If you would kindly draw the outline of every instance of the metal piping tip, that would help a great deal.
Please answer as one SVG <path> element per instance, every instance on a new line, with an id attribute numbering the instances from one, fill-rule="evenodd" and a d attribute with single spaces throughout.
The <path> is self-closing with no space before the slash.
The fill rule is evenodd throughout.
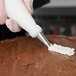
<path id="1" fill-rule="evenodd" d="M 37 36 L 37 38 L 41 41 L 49 48 L 50 44 L 50 43 L 47 39 L 43 33 L 44 32 L 40 32 Z"/>

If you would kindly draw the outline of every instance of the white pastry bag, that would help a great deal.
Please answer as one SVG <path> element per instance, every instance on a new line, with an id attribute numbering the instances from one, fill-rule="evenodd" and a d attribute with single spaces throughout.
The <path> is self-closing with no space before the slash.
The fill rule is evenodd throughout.
<path id="1" fill-rule="evenodd" d="M 23 0 L 4 0 L 5 2 L 5 11 L 8 17 L 11 19 L 15 20 L 22 28 L 28 32 L 31 37 L 35 38 L 36 37 L 40 40 L 48 47 L 50 46 L 50 44 L 42 32 L 42 28 L 38 25 L 36 24 L 33 18 L 30 14 L 28 10 L 22 1 Z"/>

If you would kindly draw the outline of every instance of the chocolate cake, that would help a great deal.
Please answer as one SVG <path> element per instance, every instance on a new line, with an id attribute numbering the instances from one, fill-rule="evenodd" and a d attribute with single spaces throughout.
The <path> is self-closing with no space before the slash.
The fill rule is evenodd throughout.
<path id="1" fill-rule="evenodd" d="M 63 55 L 55 52 L 49 52 L 47 47 L 37 39 L 33 39 L 30 37 L 17 37 L 17 38 L 5 40 L 6 41 L 1 41 L 0 44 L 0 76 L 76 76 L 76 54 L 72 56 Z M 64 46 L 68 46 L 76 49 L 76 37 L 59 36 L 47 36 L 48 40 L 52 43 L 56 43 Z"/>

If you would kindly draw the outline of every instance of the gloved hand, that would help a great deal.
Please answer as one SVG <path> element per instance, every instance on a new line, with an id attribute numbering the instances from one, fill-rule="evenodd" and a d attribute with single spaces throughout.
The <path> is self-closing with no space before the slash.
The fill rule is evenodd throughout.
<path id="1" fill-rule="evenodd" d="M 9 20 L 5 12 L 4 7 L 4 0 L 0 0 L 0 25 L 5 24 L 6 24 L 7 27 L 13 32 L 18 32 L 22 29 L 21 28 L 14 20 L 10 19 Z M 33 6 L 32 6 L 33 4 L 33 0 L 23 0 L 23 2 L 27 8 L 31 15 L 33 12 Z"/>

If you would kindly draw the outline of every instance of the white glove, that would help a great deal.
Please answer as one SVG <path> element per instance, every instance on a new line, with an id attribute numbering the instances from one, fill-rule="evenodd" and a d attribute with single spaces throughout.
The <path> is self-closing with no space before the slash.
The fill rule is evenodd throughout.
<path id="1" fill-rule="evenodd" d="M 0 0 L 0 24 L 5 24 L 6 22 L 6 26 L 13 32 L 18 32 L 22 29 L 21 28 L 14 20 L 10 19 L 8 19 L 4 9 L 4 0 Z M 32 16 L 33 13 L 33 0 L 23 0 L 23 2 Z"/>

